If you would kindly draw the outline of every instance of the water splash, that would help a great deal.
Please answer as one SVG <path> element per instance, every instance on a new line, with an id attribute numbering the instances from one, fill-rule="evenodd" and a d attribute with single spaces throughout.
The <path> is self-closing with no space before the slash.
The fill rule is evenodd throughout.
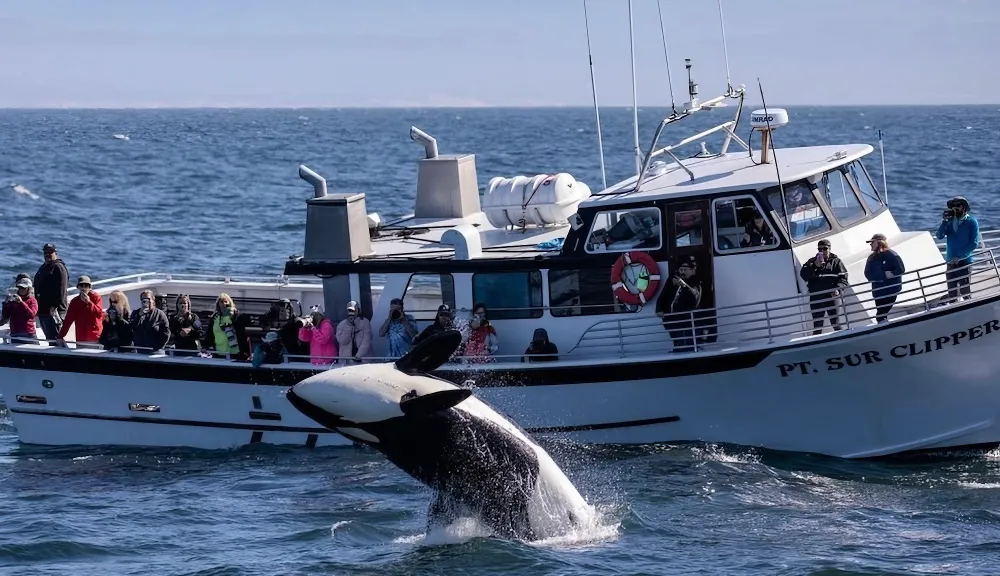
<path id="1" fill-rule="evenodd" d="M 23 196 L 36 201 L 40 199 L 40 197 L 24 186 L 16 183 L 10 185 L 11 190 L 16 194 Z"/>

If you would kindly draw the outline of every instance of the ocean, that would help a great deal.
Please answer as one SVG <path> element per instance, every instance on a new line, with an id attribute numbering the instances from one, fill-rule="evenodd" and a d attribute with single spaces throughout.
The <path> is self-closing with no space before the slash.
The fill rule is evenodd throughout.
<path id="1" fill-rule="evenodd" d="M 719 445 L 670 445 L 624 448 L 545 444 L 581 492 L 601 509 L 603 529 L 533 544 L 478 537 L 473 530 L 424 534 L 429 491 L 371 451 L 353 448 L 310 449 L 257 446 L 231 451 L 48 448 L 19 445 L 13 425 L 0 403 L 0 573 L 20 576 L 137 574 L 218 576 L 290 574 L 736 574 L 755 575 L 996 574 L 1000 548 L 1000 449 L 888 462 L 848 461 Z M 0 110 L 0 220 L 6 241 L 0 244 L 0 279 L 38 268 L 43 243 L 55 242 L 73 277 L 88 273 L 94 280 L 143 271 L 278 276 L 288 256 L 303 252 L 305 201 L 312 189 L 296 175 L 302 162 L 326 177 L 331 191 L 365 192 L 368 210 L 388 219 L 411 211 L 421 147 L 407 138 L 412 124 L 437 137 L 441 153 L 475 152 L 481 189 L 492 177 L 567 171 L 597 190 L 601 179 L 593 109 Z M 877 147 L 865 163 L 881 188 L 876 130 L 883 130 L 890 207 L 902 229 L 933 230 L 948 197 L 964 194 L 985 228 L 998 220 L 1000 107 L 788 107 L 791 122 L 774 134 L 779 147 L 862 142 Z M 633 174 L 631 110 L 601 109 L 608 184 Z M 679 140 L 732 115 L 723 109 L 669 127 L 660 144 Z M 646 149 L 664 109 L 641 108 L 640 143 Z M 745 115 L 737 132 L 746 140 L 750 128 Z"/>

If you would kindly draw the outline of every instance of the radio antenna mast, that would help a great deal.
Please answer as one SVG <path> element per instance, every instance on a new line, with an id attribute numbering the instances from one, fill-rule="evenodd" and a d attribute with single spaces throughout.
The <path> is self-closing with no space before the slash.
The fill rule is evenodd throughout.
<path id="1" fill-rule="evenodd" d="M 727 94 L 732 94 L 733 90 L 731 79 L 727 45 L 722 4 L 722 0 L 718 0 L 718 5 L 720 17 L 720 22 L 725 58 L 727 82 Z"/>
<path id="2" fill-rule="evenodd" d="M 672 112 L 675 114 L 677 113 L 673 88 L 672 83 L 671 73 L 668 53 L 663 22 L 661 4 L 660 0 L 657 0 L 657 3 L 662 42 L 665 60 L 668 79 L 668 84 L 670 92 Z"/>
<path id="3" fill-rule="evenodd" d="M 607 185 L 601 128 L 600 118 L 596 85 L 589 30 L 589 23 L 587 11 L 587 0 L 583 0 L 588 56 L 592 88 L 593 100 L 595 110 L 597 135 L 599 147 L 600 162 L 602 181 L 602 189 L 607 189 Z"/>
<path id="4" fill-rule="evenodd" d="M 880 128 L 877 133 L 878 135 L 878 140 L 881 162 L 883 185 L 883 190 L 884 200 L 887 206 L 889 205 L 888 199 L 887 184 L 883 143 L 883 132 Z"/>
<path id="5" fill-rule="evenodd" d="M 774 147 L 772 138 L 766 138 L 769 142 L 763 144 L 771 147 L 771 154 L 775 168 L 782 204 L 782 210 L 784 214 L 785 227 L 791 244 L 792 234 L 783 184 L 780 174 L 780 170 L 776 156 L 776 151 Z M 770 112 L 767 107 L 761 83 L 758 76 L 758 85 L 761 96 L 764 112 L 763 116 L 767 126 L 768 134 L 773 132 L 770 126 Z M 796 264 L 794 251 L 789 250 L 794 270 Z M 767 151 L 766 149 L 762 151 L 762 160 Z"/>
<path id="6" fill-rule="evenodd" d="M 639 142 L 636 85 L 633 27 L 632 6 L 632 0 L 629 0 L 628 4 L 629 20 L 632 87 L 633 103 L 633 124 L 634 146 L 633 152 L 635 164 L 637 180 L 637 187 L 641 169 L 641 155 Z"/>

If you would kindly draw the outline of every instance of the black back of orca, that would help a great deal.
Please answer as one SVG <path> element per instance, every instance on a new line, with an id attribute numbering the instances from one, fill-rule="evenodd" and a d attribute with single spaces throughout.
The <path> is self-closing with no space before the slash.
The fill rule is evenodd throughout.
<path id="1" fill-rule="evenodd" d="M 438 500 L 432 504 L 432 513 L 441 511 L 441 500 L 450 498 L 473 511 L 500 536 L 533 540 L 527 505 L 532 496 L 539 471 L 538 457 L 529 445 L 491 421 L 475 417 L 453 408 L 428 414 L 407 415 L 375 423 L 362 425 L 364 429 L 379 438 L 380 444 L 372 445 L 398 467 L 429 487 L 438 491 Z"/>

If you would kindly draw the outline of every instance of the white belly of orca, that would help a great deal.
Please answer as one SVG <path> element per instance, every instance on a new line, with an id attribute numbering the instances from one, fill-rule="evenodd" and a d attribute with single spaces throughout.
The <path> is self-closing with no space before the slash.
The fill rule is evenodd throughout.
<path id="1" fill-rule="evenodd" d="M 393 464 L 438 492 L 429 512 L 429 523 L 449 519 L 434 517 L 443 510 L 468 510 L 479 515 L 479 519 L 499 535 L 523 539 L 545 539 L 596 526 L 596 513 L 546 451 L 530 439 L 522 430 L 464 389 L 426 374 L 445 361 L 461 342 L 460 333 L 451 330 L 426 340 L 395 363 L 357 365 L 325 371 L 296 384 L 287 395 L 294 406 L 318 423 L 382 452 Z"/>

